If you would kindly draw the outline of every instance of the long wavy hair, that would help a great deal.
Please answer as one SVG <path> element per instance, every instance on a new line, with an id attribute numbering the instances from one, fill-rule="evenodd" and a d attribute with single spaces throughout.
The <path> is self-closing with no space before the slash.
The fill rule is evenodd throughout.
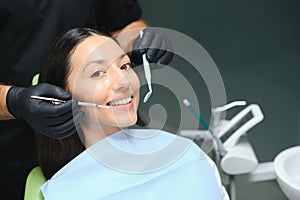
<path id="1" fill-rule="evenodd" d="M 67 88 L 67 80 L 70 73 L 70 58 L 74 51 L 76 46 L 86 39 L 94 34 L 104 35 L 110 37 L 109 33 L 100 33 L 95 30 L 84 28 L 75 28 L 66 32 L 53 41 L 46 52 L 41 62 L 39 72 L 40 70 L 39 83 L 47 83 L 55 85 L 65 89 Z M 71 136 L 61 140 L 57 140 L 40 134 L 36 134 L 36 140 L 39 163 L 46 178 L 49 179 L 61 168 L 67 163 L 83 151 L 85 148 L 80 139 L 79 135 L 76 133 Z"/>

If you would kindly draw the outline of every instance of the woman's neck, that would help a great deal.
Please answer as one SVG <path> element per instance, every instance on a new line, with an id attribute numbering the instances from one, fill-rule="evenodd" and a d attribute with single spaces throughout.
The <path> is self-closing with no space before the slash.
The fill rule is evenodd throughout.
<path id="1" fill-rule="evenodd" d="M 98 124 L 90 125 L 92 124 L 86 125 L 88 124 L 82 124 L 81 127 L 83 135 L 84 140 L 84 144 L 86 148 L 90 147 L 91 146 L 99 141 L 104 138 L 120 130 L 120 128 L 118 127 L 106 126 L 101 126 Z"/>

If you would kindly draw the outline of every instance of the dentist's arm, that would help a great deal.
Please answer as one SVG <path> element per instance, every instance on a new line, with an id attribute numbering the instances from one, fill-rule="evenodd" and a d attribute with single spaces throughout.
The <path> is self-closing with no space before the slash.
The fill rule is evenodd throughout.
<path id="1" fill-rule="evenodd" d="M 18 118 L 23 119 L 38 133 L 43 134 L 56 139 L 62 139 L 67 137 L 76 132 L 76 125 L 83 114 L 82 112 L 78 112 L 78 107 L 75 102 L 75 107 L 72 108 L 72 96 L 57 86 L 45 83 L 34 86 L 28 87 L 28 88 L 12 86 L 5 86 L 1 85 L 1 119 L 7 119 Z M 65 100 L 65 103 L 57 104 L 53 104 L 50 102 L 30 98 L 33 96 L 45 96 Z M 75 114 L 73 120 L 73 113 Z"/>
<path id="2" fill-rule="evenodd" d="M 131 52 L 132 48 L 132 46 L 137 37 L 139 37 L 139 32 L 144 29 L 147 28 L 147 25 L 145 21 L 141 19 L 139 19 L 129 24 L 122 29 L 115 31 L 111 33 L 118 41 L 120 45 L 126 53 Z"/>
<path id="3" fill-rule="evenodd" d="M 0 84 L 0 120 L 6 120 L 15 118 L 9 113 L 9 112 L 6 105 L 6 98 L 7 92 L 11 86 L 7 86 L 7 85 Z"/>

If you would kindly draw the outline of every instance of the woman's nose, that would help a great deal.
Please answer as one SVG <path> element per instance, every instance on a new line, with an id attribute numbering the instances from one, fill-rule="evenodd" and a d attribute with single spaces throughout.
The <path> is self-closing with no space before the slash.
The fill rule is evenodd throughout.
<path id="1" fill-rule="evenodd" d="M 112 67 L 115 69 L 112 72 L 113 79 L 115 83 L 114 84 L 113 90 L 115 91 L 124 90 L 128 90 L 130 86 L 130 83 L 127 71 L 121 70 L 120 67 Z"/>

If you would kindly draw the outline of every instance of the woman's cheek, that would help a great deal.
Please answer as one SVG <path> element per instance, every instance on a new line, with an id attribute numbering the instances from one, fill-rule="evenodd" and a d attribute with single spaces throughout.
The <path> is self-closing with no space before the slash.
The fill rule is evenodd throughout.
<path id="1" fill-rule="evenodd" d="M 140 82 L 138 77 L 135 73 L 134 71 L 132 75 L 131 74 L 131 79 L 129 80 L 132 80 L 132 85 L 134 89 L 135 90 L 139 91 L 140 86 Z"/>

